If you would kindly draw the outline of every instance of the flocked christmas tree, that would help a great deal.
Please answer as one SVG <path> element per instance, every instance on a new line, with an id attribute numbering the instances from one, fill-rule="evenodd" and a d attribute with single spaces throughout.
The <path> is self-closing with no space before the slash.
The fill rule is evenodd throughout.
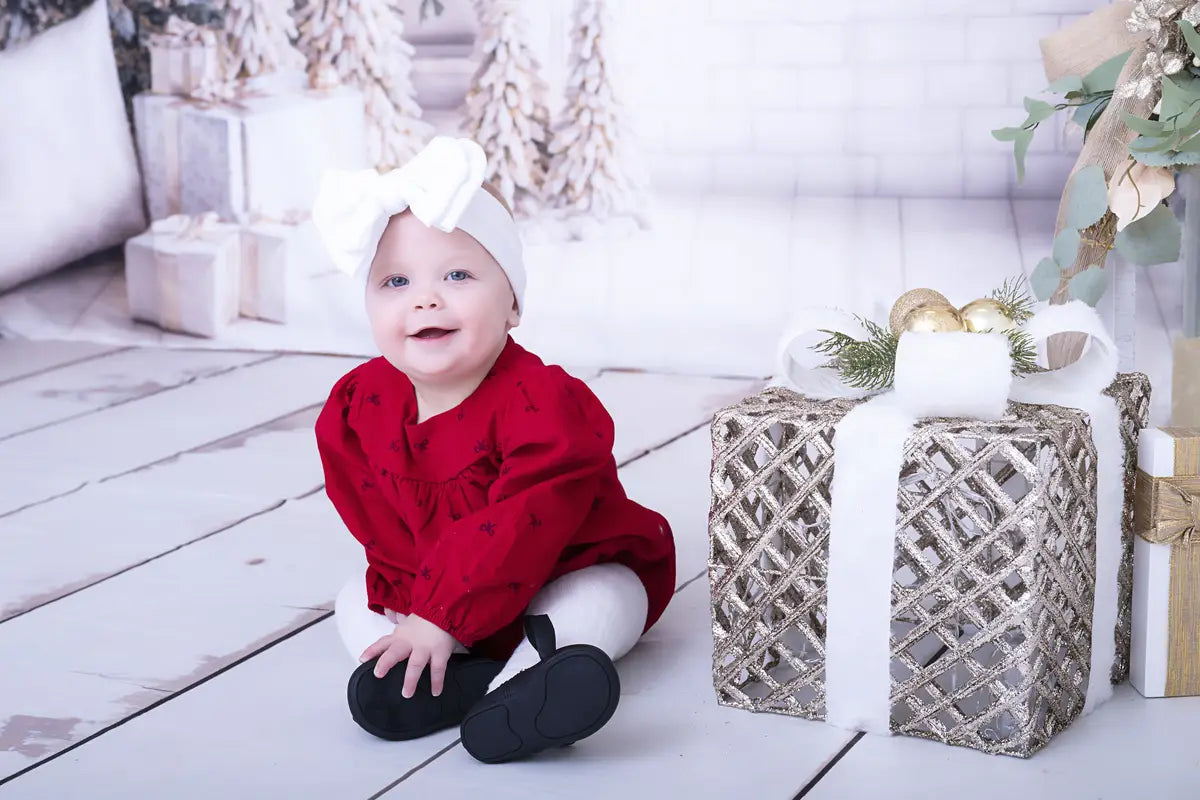
<path id="1" fill-rule="evenodd" d="M 547 198 L 556 206 L 572 212 L 587 213 L 602 219 L 612 215 L 637 214 L 635 188 L 623 165 L 621 149 L 622 128 L 602 47 L 607 19 L 602 0 L 576 0 L 566 102 L 560 120 L 553 130 L 550 145 L 550 168 L 545 190 Z"/>
<path id="2" fill-rule="evenodd" d="M 290 13 L 294 6 L 294 0 L 217 0 L 215 5 L 224 11 L 224 21 L 226 60 L 226 76 L 231 79 L 252 77 L 275 72 L 304 69 L 305 57 L 291 44 L 299 32 Z"/>
<path id="3" fill-rule="evenodd" d="M 481 145 L 489 159 L 489 179 L 518 211 L 530 212 L 539 204 L 546 172 L 549 116 L 546 100 L 547 86 L 540 74 L 540 65 L 527 44 L 524 25 L 516 0 L 475 0 L 481 30 L 478 54 L 479 64 L 466 98 L 466 116 L 463 133 Z"/>
<path id="4" fill-rule="evenodd" d="M 364 95 L 370 156 L 378 169 L 385 170 L 402 165 L 420 150 L 432 135 L 432 127 L 422 120 L 411 79 L 413 48 L 403 37 L 404 22 L 394 0 L 312 0 L 299 14 L 300 47 L 308 60 L 310 76 L 332 70 L 343 84 L 358 88 Z"/>

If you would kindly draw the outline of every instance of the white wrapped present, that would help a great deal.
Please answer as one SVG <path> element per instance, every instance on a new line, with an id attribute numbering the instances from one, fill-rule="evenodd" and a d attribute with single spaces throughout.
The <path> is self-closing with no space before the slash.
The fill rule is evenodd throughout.
<path id="1" fill-rule="evenodd" d="M 219 222 L 215 213 L 194 216 L 178 215 L 153 222 L 149 230 L 127 241 L 125 245 L 125 269 L 127 297 L 132 319 L 154 323 L 163 329 L 213 338 L 238 316 L 241 239 L 238 226 Z"/>
<path id="2" fill-rule="evenodd" d="M 319 252 L 313 248 L 315 232 L 306 212 L 293 212 L 276 219 L 255 214 L 242 228 L 239 314 L 245 317 L 281 323 L 287 323 L 298 294 L 316 271 L 313 254 Z"/>
<path id="3" fill-rule="evenodd" d="M 221 54 L 215 31 L 201 27 L 173 15 L 168 20 L 163 33 L 150 35 L 148 43 L 150 58 L 150 93 L 166 95 L 189 95 L 204 87 L 220 80 L 222 75 Z"/>
<path id="4" fill-rule="evenodd" d="M 231 102 L 214 102 L 140 94 L 134 98 L 135 122 L 148 208 L 153 220 L 178 213 L 193 214 L 213 210 L 229 222 L 253 212 L 279 217 L 295 208 L 311 208 L 325 169 L 362 169 L 369 166 L 362 95 L 355 89 L 309 90 L 277 94 L 256 94 L 245 89 Z"/>

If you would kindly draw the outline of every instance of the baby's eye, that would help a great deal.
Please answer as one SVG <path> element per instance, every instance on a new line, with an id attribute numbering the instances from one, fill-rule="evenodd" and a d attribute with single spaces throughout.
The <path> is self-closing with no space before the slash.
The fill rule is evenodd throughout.
<path id="1" fill-rule="evenodd" d="M 384 285 L 393 288 L 399 288 L 408 284 L 408 280 L 405 276 L 392 276 L 385 280 Z"/>
<path id="2" fill-rule="evenodd" d="M 469 278 L 469 273 L 464 270 L 454 270 L 448 273 L 447 278 L 452 281 L 463 281 Z"/>

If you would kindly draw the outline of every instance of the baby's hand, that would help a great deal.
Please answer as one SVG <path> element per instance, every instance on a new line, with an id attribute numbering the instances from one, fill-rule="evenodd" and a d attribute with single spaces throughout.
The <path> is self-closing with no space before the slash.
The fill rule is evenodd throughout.
<path id="1" fill-rule="evenodd" d="M 434 697 L 442 693 L 447 664 L 456 642 L 450 634 L 435 625 L 415 615 L 409 615 L 397 624 L 395 630 L 390 634 L 381 638 L 365 650 L 360 660 L 364 662 L 379 655 L 374 671 L 376 678 L 382 678 L 399 662 L 408 659 L 402 697 L 411 698 L 415 692 L 417 683 L 424 669 L 428 665 L 431 677 L 431 690 Z"/>

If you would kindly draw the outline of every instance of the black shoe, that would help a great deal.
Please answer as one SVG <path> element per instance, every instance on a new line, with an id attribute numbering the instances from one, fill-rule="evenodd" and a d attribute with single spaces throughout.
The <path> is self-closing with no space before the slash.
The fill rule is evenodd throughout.
<path id="1" fill-rule="evenodd" d="M 469 711 L 461 727 L 462 745 L 476 760 L 491 764 L 521 759 L 550 748 L 572 744 L 597 732 L 611 719 L 618 705 L 620 694 L 619 678 L 612 661 L 602 650 L 590 645 L 572 645 L 556 650 L 553 626 L 547 616 L 526 617 L 525 626 L 527 636 L 542 660 L 488 694 Z"/>
<path id="2" fill-rule="evenodd" d="M 407 661 L 398 662 L 383 679 L 375 678 L 373 671 L 378 658 L 374 658 L 355 669 L 348 682 L 347 695 L 351 715 L 357 724 L 376 737 L 394 741 L 420 738 L 459 724 L 472 706 L 485 696 L 489 684 L 503 667 L 503 662 L 465 654 L 455 654 L 449 659 L 442 694 L 436 698 L 432 695 L 429 669 L 424 669 L 412 698 L 402 697 Z"/>

